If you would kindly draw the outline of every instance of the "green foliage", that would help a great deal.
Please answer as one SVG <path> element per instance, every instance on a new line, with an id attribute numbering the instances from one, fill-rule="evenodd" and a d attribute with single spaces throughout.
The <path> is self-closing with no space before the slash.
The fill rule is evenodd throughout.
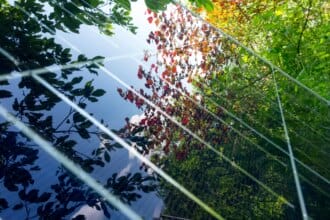
<path id="1" fill-rule="evenodd" d="M 152 96 L 147 96 L 151 101 L 158 104 L 160 108 L 214 148 L 213 152 L 207 150 L 206 144 L 198 141 L 169 120 L 160 116 L 153 108 L 145 106 L 145 118 L 140 124 L 146 137 L 150 137 L 150 145 L 143 151 L 147 154 L 152 149 L 157 148 L 152 157 L 153 161 L 164 168 L 167 172 L 212 208 L 225 217 L 258 219 L 271 218 L 300 218 L 299 210 L 290 208 L 288 201 L 297 207 L 296 193 L 289 161 L 288 146 L 284 133 L 281 111 L 278 100 L 280 100 L 299 172 L 300 179 L 310 216 L 317 218 L 325 218 L 329 213 L 328 183 L 312 173 L 311 168 L 329 180 L 329 166 L 327 158 L 329 151 L 329 105 L 295 83 L 282 73 L 275 71 L 267 64 L 240 46 L 224 37 L 216 30 L 194 18 L 182 8 L 176 8 L 175 12 L 178 18 L 175 22 L 164 15 L 151 15 L 151 21 L 159 19 L 162 26 L 155 23 L 158 28 L 149 34 L 147 41 L 156 46 L 158 56 L 150 68 L 139 67 L 138 77 L 145 81 L 147 88 Z M 276 32 L 289 26 L 297 27 L 298 20 L 284 18 L 279 28 L 268 20 L 276 16 L 276 7 L 287 3 L 283 1 L 278 5 L 273 5 L 267 0 L 265 8 L 262 0 L 245 5 L 251 10 L 251 17 L 245 13 L 248 21 L 237 24 L 243 26 L 240 31 L 252 24 L 251 20 L 258 19 L 263 24 L 238 38 L 263 55 L 273 48 L 272 43 L 286 44 L 287 48 L 276 48 L 272 62 L 284 69 L 284 65 L 275 62 L 275 54 L 288 66 L 296 67 L 289 62 L 295 60 L 292 56 L 296 54 L 299 44 L 288 44 L 290 39 L 299 42 L 301 31 L 282 33 L 294 35 L 288 39 Z M 204 211 L 162 180 L 162 195 L 165 200 L 165 213 L 185 218 L 210 219 Z M 230 10 L 246 10 L 243 3 L 238 1 L 227 2 Z M 133 102 L 137 99 L 130 91 L 124 92 L 120 90 L 122 97 Z M 278 195 L 274 195 L 258 184 L 258 180 L 270 187 Z M 188 81 L 193 83 L 193 93 L 182 86 Z M 201 61 L 195 61 L 192 54 L 200 54 Z M 263 32 L 263 27 L 267 22 L 272 27 Z M 298 10 L 293 3 L 288 13 Z M 174 46 L 183 44 L 188 46 L 178 48 Z M 221 155 L 226 155 L 228 161 L 224 161 Z M 150 94 L 140 90 L 141 95 Z M 156 78 L 154 74 L 160 75 L 162 79 Z M 146 62 L 151 62 L 147 56 Z M 279 93 L 274 85 L 279 87 Z M 169 103 L 162 100 L 172 100 Z M 277 35 L 274 40 L 272 34 Z M 310 80 L 315 80 L 312 75 Z M 215 154 L 216 149 L 220 154 Z"/>
<path id="2" fill-rule="evenodd" d="M 258 0 L 248 1 L 233 1 L 233 4 L 228 4 L 221 0 L 213 0 L 216 7 L 214 11 L 207 13 L 207 17 L 208 21 L 216 26 L 221 28 L 226 32 L 232 35 L 264 57 L 287 72 L 292 76 L 318 93 L 326 99 L 330 98 L 330 89 L 329 85 L 330 75 L 329 70 L 330 68 L 328 60 L 330 23 L 329 10 L 329 3 L 321 0 L 283 1 L 273 1 L 269 0 L 265 1 Z M 230 16 L 230 20 L 225 19 Z"/>
<path id="3" fill-rule="evenodd" d="M 172 0 L 145 0 L 145 3 L 148 8 L 154 11 L 156 11 L 165 10 L 167 6 L 171 1 L 172 3 Z"/>
<path id="4" fill-rule="evenodd" d="M 185 160 L 178 160 L 170 156 L 166 165 L 166 171 L 171 174 L 174 178 L 185 186 L 208 205 L 213 208 L 219 213 L 229 219 L 239 219 L 246 218 L 250 219 L 265 218 L 278 218 L 283 217 L 283 203 L 270 196 L 254 184 L 250 182 L 242 175 L 228 166 L 228 164 L 220 159 L 217 155 L 206 150 L 193 150 Z M 197 205 L 182 196 L 179 192 L 174 189 L 169 187 L 165 184 L 162 189 L 162 192 L 166 202 L 165 213 L 170 215 L 179 216 L 186 218 L 207 219 L 214 219 Z"/>
<path id="5" fill-rule="evenodd" d="M 194 5 L 198 7 L 203 7 L 207 10 L 205 11 L 212 11 L 214 8 L 213 4 L 211 0 L 189 0 L 189 2 L 190 2 Z"/>
<path id="6" fill-rule="evenodd" d="M 165 10 L 167 5 L 170 3 L 174 2 L 176 1 L 170 0 L 145 0 L 145 2 L 148 8 L 156 12 L 159 11 Z M 213 5 L 211 0 L 189 0 L 189 2 L 198 7 L 203 7 L 208 11 L 212 11 L 213 9 Z"/>
<path id="7" fill-rule="evenodd" d="M 125 9 L 127 10 L 131 10 L 131 5 L 129 0 L 115 0 L 116 3 L 120 5 Z"/>

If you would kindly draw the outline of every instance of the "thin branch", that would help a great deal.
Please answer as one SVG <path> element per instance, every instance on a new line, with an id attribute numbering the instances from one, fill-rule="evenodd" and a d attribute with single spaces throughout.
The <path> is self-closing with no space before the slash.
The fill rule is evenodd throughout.
<path id="1" fill-rule="evenodd" d="M 307 10 L 307 16 L 306 16 L 304 24 L 301 32 L 299 38 L 297 48 L 297 55 L 301 54 L 300 53 L 300 51 L 302 39 L 304 32 L 306 29 L 310 14 L 311 10 L 312 2 L 312 0 L 309 1 L 309 6 Z"/>
<path id="2" fill-rule="evenodd" d="M 65 118 L 64 116 L 64 119 L 59 123 L 55 129 L 55 131 L 59 129 L 63 124 L 71 115 L 73 113 L 73 109 L 71 107 L 69 111 L 69 112 Z"/>

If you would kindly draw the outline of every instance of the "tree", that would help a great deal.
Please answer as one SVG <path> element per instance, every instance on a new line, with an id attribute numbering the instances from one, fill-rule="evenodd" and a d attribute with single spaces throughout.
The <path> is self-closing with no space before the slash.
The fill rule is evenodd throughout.
<path id="1" fill-rule="evenodd" d="M 144 119 L 137 125 L 131 125 L 131 129 L 141 131 L 149 140 L 149 147 L 141 150 L 146 154 L 151 154 L 156 162 L 193 192 L 202 198 L 210 206 L 226 216 L 248 216 L 258 218 L 271 216 L 275 218 L 293 217 L 297 218 L 300 214 L 292 210 L 288 205 L 287 200 L 297 205 L 296 194 L 288 160 L 287 145 L 284 135 L 274 78 L 279 85 L 282 104 L 286 110 L 286 117 L 296 156 L 303 188 L 312 189 L 314 194 L 304 191 L 311 216 L 326 216 L 329 211 L 323 201 L 328 201 L 327 183 L 316 177 L 305 167 L 310 166 L 326 178 L 330 175 L 324 168 L 328 166 L 326 160 L 327 143 L 326 138 L 328 119 L 321 114 L 316 117 L 312 114 L 305 116 L 308 111 L 306 105 L 313 103 L 317 113 L 328 112 L 326 105 L 297 86 L 278 72 L 273 72 L 269 65 L 249 53 L 245 49 L 223 37 L 218 31 L 201 22 L 186 11 L 179 7 L 170 12 L 155 14 L 151 13 L 148 20 L 156 25 L 157 29 L 149 34 L 148 42 L 154 44 L 157 49 L 156 55 L 147 52 L 144 57 L 145 65 L 141 65 L 137 72 L 139 78 L 145 81 L 146 89 L 139 89 L 140 94 L 160 108 L 154 108 L 129 91 L 118 90 L 122 97 L 144 110 Z M 234 169 L 240 176 L 227 176 L 229 172 L 218 155 L 212 159 L 208 156 L 214 152 L 208 151 L 206 147 L 170 119 L 174 119 L 214 147 L 218 152 L 222 153 L 263 182 L 285 198 L 273 195 L 248 177 Z M 192 212 L 194 205 L 182 198 L 173 189 L 165 187 L 164 194 L 167 207 L 166 212 L 172 215 L 185 214 L 181 217 L 201 216 L 208 218 L 198 211 Z M 283 94 L 294 89 L 298 90 L 295 94 L 298 101 L 292 106 L 288 104 L 289 94 Z M 231 208 L 233 201 L 243 194 L 247 200 L 240 199 L 235 200 L 236 209 Z M 226 194 L 221 202 L 218 196 L 212 197 L 213 193 Z M 309 129 L 314 132 L 310 134 L 310 143 L 304 137 Z M 201 163 L 210 160 L 215 162 L 208 167 Z M 303 124 L 297 129 L 293 129 L 293 124 Z M 193 84 L 192 91 L 183 85 Z M 206 187 L 202 186 L 204 182 L 199 180 L 209 180 Z M 164 117 L 160 109 L 172 117 Z M 302 153 L 309 149 L 308 158 Z M 231 188 L 235 184 L 241 186 Z M 221 181 L 227 182 L 224 186 Z M 316 203 L 320 205 L 312 207 Z"/>
<path id="2" fill-rule="evenodd" d="M 211 23 L 237 38 L 246 45 L 284 70 L 292 77 L 318 93 L 322 98 L 317 98 L 308 91 L 302 88 L 278 72 L 275 73 L 289 133 L 295 156 L 328 179 L 329 175 L 327 161 L 329 150 L 327 146 L 329 129 L 329 88 L 327 83 L 329 79 L 328 63 L 326 59 L 327 44 L 326 36 L 329 31 L 329 17 L 327 12 L 328 4 L 323 1 L 240 1 L 214 1 L 215 11 L 206 13 L 206 19 Z M 311 178 L 305 171 L 305 167 L 297 167 L 306 176 L 301 179 L 306 184 L 305 178 L 323 189 L 328 189 L 328 183 Z M 231 80 L 235 81 L 250 72 L 243 69 L 239 77 L 235 74 L 225 74 L 219 77 L 220 81 L 226 80 L 226 88 Z M 324 208 L 316 209 L 314 205 L 308 205 L 307 209 L 314 213 L 325 216 L 328 211 Z M 328 201 L 328 199 L 323 198 L 324 194 L 319 198 L 309 195 L 309 190 L 304 190 L 308 201 L 313 197 L 319 202 L 323 200 Z M 224 12 L 231 10 L 232 20 L 228 21 L 216 10 Z M 254 60 L 247 54 L 242 54 L 244 66 Z M 255 100 L 255 91 L 249 96 L 249 99 Z M 256 118 L 246 119 L 249 123 L 253 123 Z M 260 108 L 259 116 L 263 114 L 264 109 Z M 241 115 L 248 108 L 243 106 Z M 263 91 L 264 96 L 269 99 L 269 95 Z M 256 64 L 251 63 L 251 70 Z M 248 93 L 247 87 L 243 93 Z M 260 125 L 255 125 L 261 130 Z M 235 73 L 236 69 L 230 72 Z"/>
<path id="3" fill-rule="evenodd" d="M 306 0 L 302 1 L 261 1 L 257 0 L 253 1 L 241 1 L 213 0 L 214 10 L 206 12 L 206 20 L 217 27 L 221 28 L 227 33 L 232 35 L 249 47 L 254 49 L 258 53 L 289 73 L 292 76 L 314 90 L 327 99 L 330 97 L 328 84 L 323 82 L 329 81 L 329 77 L 327 57 L 326 53 L 327 49 L 327 34 L 329 31 L 328 3 L 319 0 L 315 1 Z M 198 13 L 204 9 L 197 9 Z"/>

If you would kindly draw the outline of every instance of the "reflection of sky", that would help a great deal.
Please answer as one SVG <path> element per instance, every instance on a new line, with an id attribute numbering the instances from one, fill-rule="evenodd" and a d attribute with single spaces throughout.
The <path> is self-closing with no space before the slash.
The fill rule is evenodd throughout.
<path id="1" fill-rule="evenodd" d="M 74 43 L 88 58 L 99 56 L 109 57 L 121 55 L 127 55 L 127 58 L 132 55 L 142 59 L 144 50 L 151 47 L 146 43 L 146 39 L 151 29 L 144 14 L 146 9 L 142 0 L 132 4 L 132 9 L 133 23 L 138 27 L 136 36 L 122 27 L 115 26 L 115 35 L 110 37 L 101 35 L 95 33 L 98 31 L 96 27 L 83 26 L 79 34 L 60 34 L 67 40 Z M 96 118 L 101 119 L 101 118 L 113 128 L 121 128 L 124 124 L 124 118 L 142 113 L 133 104 L 126 101 L 118 95 L 117 88 L 122 87 L 110 77 L 99 71 L 99 76 L 95 78 L 94 83 L 97 88 L 102 88 L 107 92 L 96 105 L 91 105 L 87 106 L 89 112 L 93 112 Z M 104 168 L 96 170 L 94 174 L 99 181 L 104 181 L 101 177 L 109 176 L 107 170 L 121 174 L 139 172 L 140 162 L 129 156 L 127 150 L 120 150 L 112 154 L 112 160 L 110 164 Z M 106 63 L 105 67 L 128 84 L 141 89 L 145 84 L 137 78 L 137 74 L 138 64 L 132 60 L 123 58 Z M 142 193 L 143 198 L 133 203 L 132 208 L 145 218 L 150 220 L 161 204 L 161 203 L 155 194 L 151 193 L 148 194 Z M 88 207 L 84 207 L 77 213 L 84 213 L 90 216 L 94 219 L 102 219 L 103 215 L 96 210 Z M 113 219 L 120 219 L 124 216 L 117 212 L 111 213 Z M 141 54 L 140 56 L 136 56 L 136 54 Z"/>
<path id="2" fill-rule="evenodd" d="M 138 27 L 136 36 L 122 27 L 114 26 L 115 36 L 101 36 L 97 28 L 84 25 L 81 28 L 79 34 L 59 32 L 55 37 L 55 41 L 67 49 L 71 47 L 62 40 L 64 39 L 80 50 L 86 57 L 91 58 L 95 56 L 111 57 L 121 55 L 127 55 L 127 58 L 108 62 L 104 66 L 127 83 L 137 88 L 144 88 L 144 83 L 137 76 L 138 63 L 128 57 L 133 55 L 138 59 L 142 59 L 143 50 L 150 48 L 146 41 L 146 39 L 152 27 L 147 21 L 145 13 L 146 9 L 142 0 L 132 4 L 132 9 L 133 23 Z M 122 87 L 111 78 L 100 71 L 97 77 L 84 70 L 75 72 L 71 77 L 83 75 L 84 79 L 80 85 L 91 79 L 94 79 L 93 86 L 106 90 L 106 95 L 100 98 L 97 103 L 89 103 L 87 107 L 87 111 L 94 114 L 97 119 L 104 119 L 105 123 L 110 125 L 111 129 L 118 129 L 124 126 L 125 122 L 125 117 L 131 117 L 134 115 L 140 115 L 141 111 L 136 108 L 135 105 L 124 100 L 117 92 L 117 88 Z M 118 150 L 111 154 L 111 162 L 104 167 L 96 170 L 93 174 L 97 180 L 104 182 L 106 177 L 110 177 L 112 173 L 117 172 L 121 174 L 139 172 L 140 162 L 130 156 L 126 150 Z M 41 151 L 38 159 L 40 167 L 46 167 L 33 177 L 43 186 L 39 186 L 41 191 L 52 191 L 48 188 L 45 188 L 47 184 L 44 186 L 45 181 L 56 182 L 55 171 L 58 165 L 55 161 L 51 159 Z M 151 219 L 154 213 L 159 211 L 161 203 L 155 194 L 151 193 L 147 194 L 141 193 L 144 197 L 133 204 L 132 208 L 146 219 Z M 59 122 L 68 111 L 69 107 L 64 104 L 59 104 L 51 111 L 55 126 Z M 95 209 L 82 207 L 79 213 L 83 212 L 91 219 L 103 219 L 103 214 L 101 214 Z M 6 88 L 17 93 L 13 95 L 20 99 L 22 95 L 21 90 L 17 90 L 17 86 L 16 81 Z M 124 216 L 117 212 L 110 211 L 113 219 L 120 219 Z M 94 147 L 99 144 L 96 139 L 88 140 L 88 146 Z M 90 153 L 92 149 L 80 146 L 83 153 Z M 2 212 L 1 216 L 8 220 L 11 213 Z M 11 109 L 11 102 L 1 102 Z M 71 50 L 75 57 L 80 53 Z M 72 135 L 73 139 L 81 139 L 76 135 Z M 11 196 L 9 192 L 8 197 L 15 198 Z M 19 218 L 25 216 L 15 216 Z"/>
<path id="3" fill-rule="evenodd" d="M 135 56 L 139 59 L 142 59 L 144 49 L 151 49 L 150 45 L 145 42 L 152 26 L 147 21 L 145 13 L 146 9 L 143 1 L 132 3 L 132 9 L 133 23 L 138 27 L 136 36 L 122 27 L 116 25 L 114 28 L 115 36 L 102 36 L 96 27 L 82 26 L 79 34 L 65 33 L 60 33 L 61 37 L 66 39 L 81 51 L 85 55 L 89 58 L 97 56 L 110 57 L 125 55 L 129 58 L 131 56 Z M 99 71 L 99 76 L 95 78 L 94 82 L 97 87 L 100 86 L 108 92 L 100 101 L 97 106 L 89 106 L 91 111 L 97 116 L 101 116 L 106 121 L 111 122 L 111 127 L 119 128 L 122 127 L 125 117 L 129 117 L 139 112 L 135 106 L 123 100 L 118 94 L 116 89 L 120 87 L 113 79 L 106 75 L 101 71 Z M 138 67 L 137 63 L 131 60 L 123 58 L 118 60 L 107 62 L 105 67 L 130 85 L 137 87 L 141 87 L 145 84 L 136 77 Z M 57 41 L 65 46 L 68 46 L 61 42 L 61 38 L 57 38 Z M 86 72 L 87 77 L 89 78 L 90 74 Z"/>

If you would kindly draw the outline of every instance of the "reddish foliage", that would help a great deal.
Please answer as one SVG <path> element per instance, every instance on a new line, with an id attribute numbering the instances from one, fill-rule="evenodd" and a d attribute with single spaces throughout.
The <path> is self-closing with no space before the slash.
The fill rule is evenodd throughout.
<path id="1" fill-rule="evenodd" d="M 184 116 L 181 121 L 181 122 L 183 125 L 187 125 L 189 122 L 189 118 L 186 116 Z"/>
<path id="2" fill-rule="evenodd" d="M 141 108 L 144 104 L 144 100 L 143 99 L 137 98 L 135 103 L 138 108 Z"/>
<path id="3" fill-rule="evenodd" d="M 207 25 L 202 24 L 187 12 L 178 7 L 176 10 L 169 14 L 164 13 L 158 14 L 147 11 L 149 23 L 155 22 L 156 30 L 149 33 L 147 42 L 153 45 L 157 48 L 157 56 L 154 57 L 146 52 L 143 59 L 146 63 L 153 61 L 147 69 L 139 65 L 137 75 L 139 79 L 145 79 L 145 86 L 148 92 L 144 92 L 141 88 L 139 93 L 157 106 L 180 123 L 210 142 L 215 144 L 223 141 L 224 137 L 220 135 L 212 137 L 207 137 L 207 132 L 213 125 L 214 119 L 207 113 L 203 110 L 197 107 L 195 101 L 203 104 L 204 100 L 191 95 L 189 91 L 184 86 L 186 82 L 193 82 L 196 77 L 203 76 L 204 83 L 207 83 L 210 75 L 213 71 L 217 71 L 218 66 L 226 62 L 223 54 L 218 46 L 221 41 L 219 34 Z M 150 153 L 149 149 L 157 148 L 161 147 L 165 155 L 173 152 L 178 160 L 182 160 L 186 158 L 189 153 L 190 148 L 177 149 L 177 142 L 183 141 L 186 146 L 193 146 L 199 149 L 203 147 L 197 145 L 189 135 L 168 119 L 164 117 L 157 111 L 140 98 L 134 96 L 131 91 L 124 92 L 118 89 L 119 94 L 130 102 L 134 102 L 138 108 L 143 108 L 145 118 L 140 121 L 139 125 L 131 125 L 130 129 L 137 126 L 141 126 L 146 134 L 150 135 L 150 141 L 145 153 Z M 228 127 L 220 124 L 218 130 L 226 135 Z M 195 86 L 203 88 L 203 84 L 195 81 Z M 202 62 L 198 61 L 197 56 L 202 57 Z M 184 95 L 192 96 L 190 99 Z M 221 115 L 220 109 L 218 114 Z"/>
<path id="4" fill-rule="evenodd" d="M 138 69 L 138 74 L 137 74 L 139 79 L 142 79 L 143 77 L 143 70 L 141 64 Z"/>
<path id="5" fill-rule="evenodd" d="M 134 100 L 134 96 L 132 91 L 128 91 L 126 95 L 125 99 L 127 99 L 131 102 L 135 101 Z"/>

